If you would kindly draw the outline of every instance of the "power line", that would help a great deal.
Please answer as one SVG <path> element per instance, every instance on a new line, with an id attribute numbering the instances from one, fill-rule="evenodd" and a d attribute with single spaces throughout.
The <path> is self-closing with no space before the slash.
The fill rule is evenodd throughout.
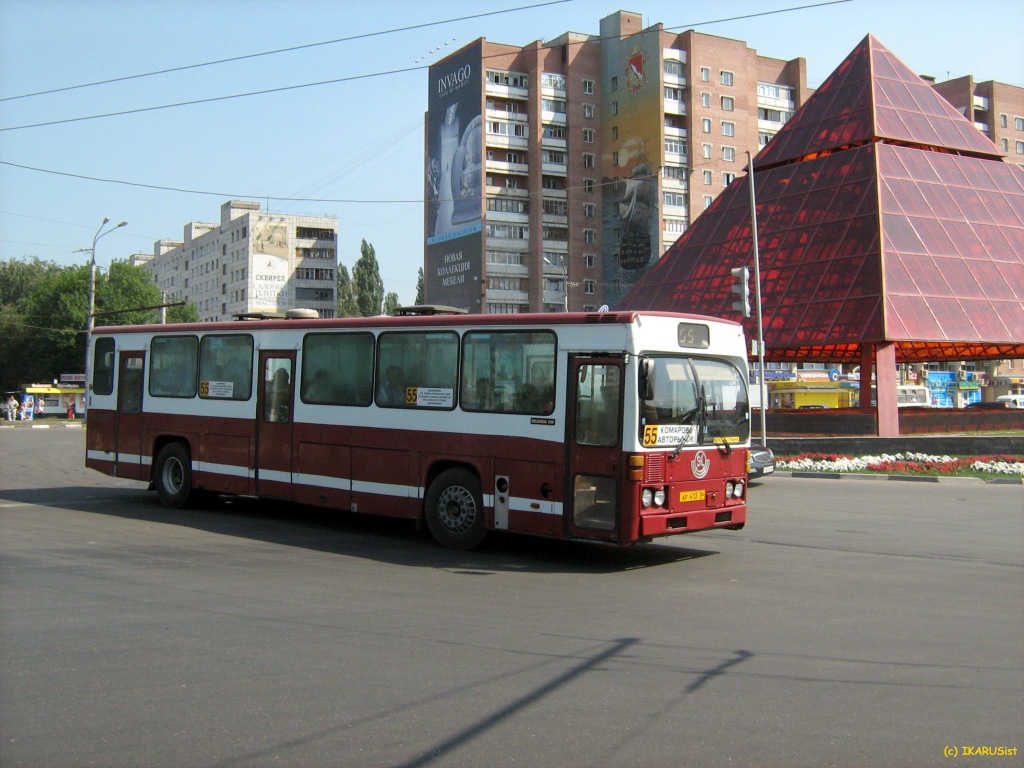
<path id="1" fill-rule="evenodd" d="M 300 45 L 258 53 L 247 54 L 206 62 L 181 66 L 87 83 L 57 88 L 25 94 L 0 98 L 0 102 L 15 100 L 92 87 L 211 66 L 325 46 L 346 42 L 436 26 L 554 5 L 569 2 L 573 0 L 549 0 L 537 4 L 470 15 L 466 16 L 371 32 L 325 41 Z"/>
<path id="2" fill-rule="evenodd" d="M 351 76 L 295 85 L 229 95 L 212 97 L 149 107 L 28 124 L 0 128 L 0 132 L 4 132 L 72 123 L 176 108 L 289 91 L 418 71 L 424 69 L 429 69 L 431 65 L 422 65 Z M 827 0 L 823 2 L 755 13 L 692 24 L 680 25 L 664 28 L 668 30 L 675 30 L 754 18 L 820 7 L 848 3 L 854 0 Z M 586 40 L 569 42 L 565 45 L 580 45 L 597 42 L 605 38 L 591 37 Z M 543 5 L 571 1 L 569 0 L 553 0 Z M 502 57 L 508 54 L 501 53 L 482 58 Z M 439 24 L 445 22 L 433 22 Z"/>

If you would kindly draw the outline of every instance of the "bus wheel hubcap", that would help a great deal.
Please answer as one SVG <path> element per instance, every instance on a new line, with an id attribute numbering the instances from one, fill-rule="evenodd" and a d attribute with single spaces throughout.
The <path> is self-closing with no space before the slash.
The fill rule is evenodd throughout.
<path id="1" fill-rule="evenodd" d="M 438 502 L 438 515 L 442 523 L 447 530 L 456 533 L 464 531 L 471 527 L 476 517 L 476 508 L 472 495 L 467 489 L 460 487 L 448 487 L 441 495 Z"/>

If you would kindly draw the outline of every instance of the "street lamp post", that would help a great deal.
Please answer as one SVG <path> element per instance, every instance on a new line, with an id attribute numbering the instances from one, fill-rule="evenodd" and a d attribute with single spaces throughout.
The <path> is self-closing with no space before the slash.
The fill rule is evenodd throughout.
<path id="1" fill-rule="evenodd" d="M 91 336 L 94 326 L 96 269 L 96 247 L 98 240 L 116 230 L 127 225 L 126 220 L 109 229 L 103 230 L 111 219 L 105 216 L 93 239 L 91 249 L 81 249 L 77 252 L 88 250 L 90 254 L 90 270 L 88 288 L 88 307 L 86 337 L 86 347 L 85 370 L 86 378 L 85 387 L 87 392 L 89 381 L 89 369 L 91 346 Z"/>
<path id="2" fill-rule="evenodd" d="M 569 312 L 569 303 L 568 290 L 569 286 L 567 266 L 562 264 L 551 261 L 547 256 L 543 256 L 543 262 L 561 271 L 563 278 L 563 303 L 565 312 Z M 558 261 L 562 261 L 560 257 Z"/>

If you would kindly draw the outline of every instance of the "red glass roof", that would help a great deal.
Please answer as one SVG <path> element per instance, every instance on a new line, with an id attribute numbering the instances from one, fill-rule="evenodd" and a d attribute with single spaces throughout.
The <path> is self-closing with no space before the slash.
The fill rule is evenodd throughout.
<path id="1" fill-rule="evenodd" d="M 766 360 L 860 361 L 860 345 L 894 341 L 899 361 L 1024 357 L 1024 172 L 1002 161 L 991 142 L 870 36 L 856 49 L 756 159 L 754 170 Z M 731 268 L 753 265 L 748 179 L 744 176 L 733 183 L 627 295 L 617 308 L 676 310 L 734 318 Z M 756 335 L 756 320 L 744 321 L 748 335 Z M 935 145 L 940 139 L 956 146 Z"/>

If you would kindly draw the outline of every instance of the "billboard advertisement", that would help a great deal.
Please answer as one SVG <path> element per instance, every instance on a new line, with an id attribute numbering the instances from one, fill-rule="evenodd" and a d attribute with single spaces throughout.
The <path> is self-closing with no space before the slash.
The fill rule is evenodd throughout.
<path id="1" fill-rule="evenodd" d="M 427 183 L 425 292 L 427 301 L 476 312 L 481 312 L 482 210 L 483 178 L 482 69 L 482 46 L 479 42 L 430 68 L 427 131 Z"/>
<path id="2" fill-rule="evenodd" d="M 657 260 L 660 222 L 658 176 L 663 160 L 662 132 L 663 102 L 660 72 L 660 39 L 657 33 L 641 33 L 621 39 L 602 41 L 602 69 L 604 73 L 606 101 L 614 102 L 615 107 L 603 109 L 603 119 L 616 127 L 617 138 L 607 143 L 602 159 L 603 209 L 602 213 L 604 298 L 613 305 L 643 276 L 648 267 Z M 610 137 L 613 132 L 605 127 L 603 134 Z"/>

